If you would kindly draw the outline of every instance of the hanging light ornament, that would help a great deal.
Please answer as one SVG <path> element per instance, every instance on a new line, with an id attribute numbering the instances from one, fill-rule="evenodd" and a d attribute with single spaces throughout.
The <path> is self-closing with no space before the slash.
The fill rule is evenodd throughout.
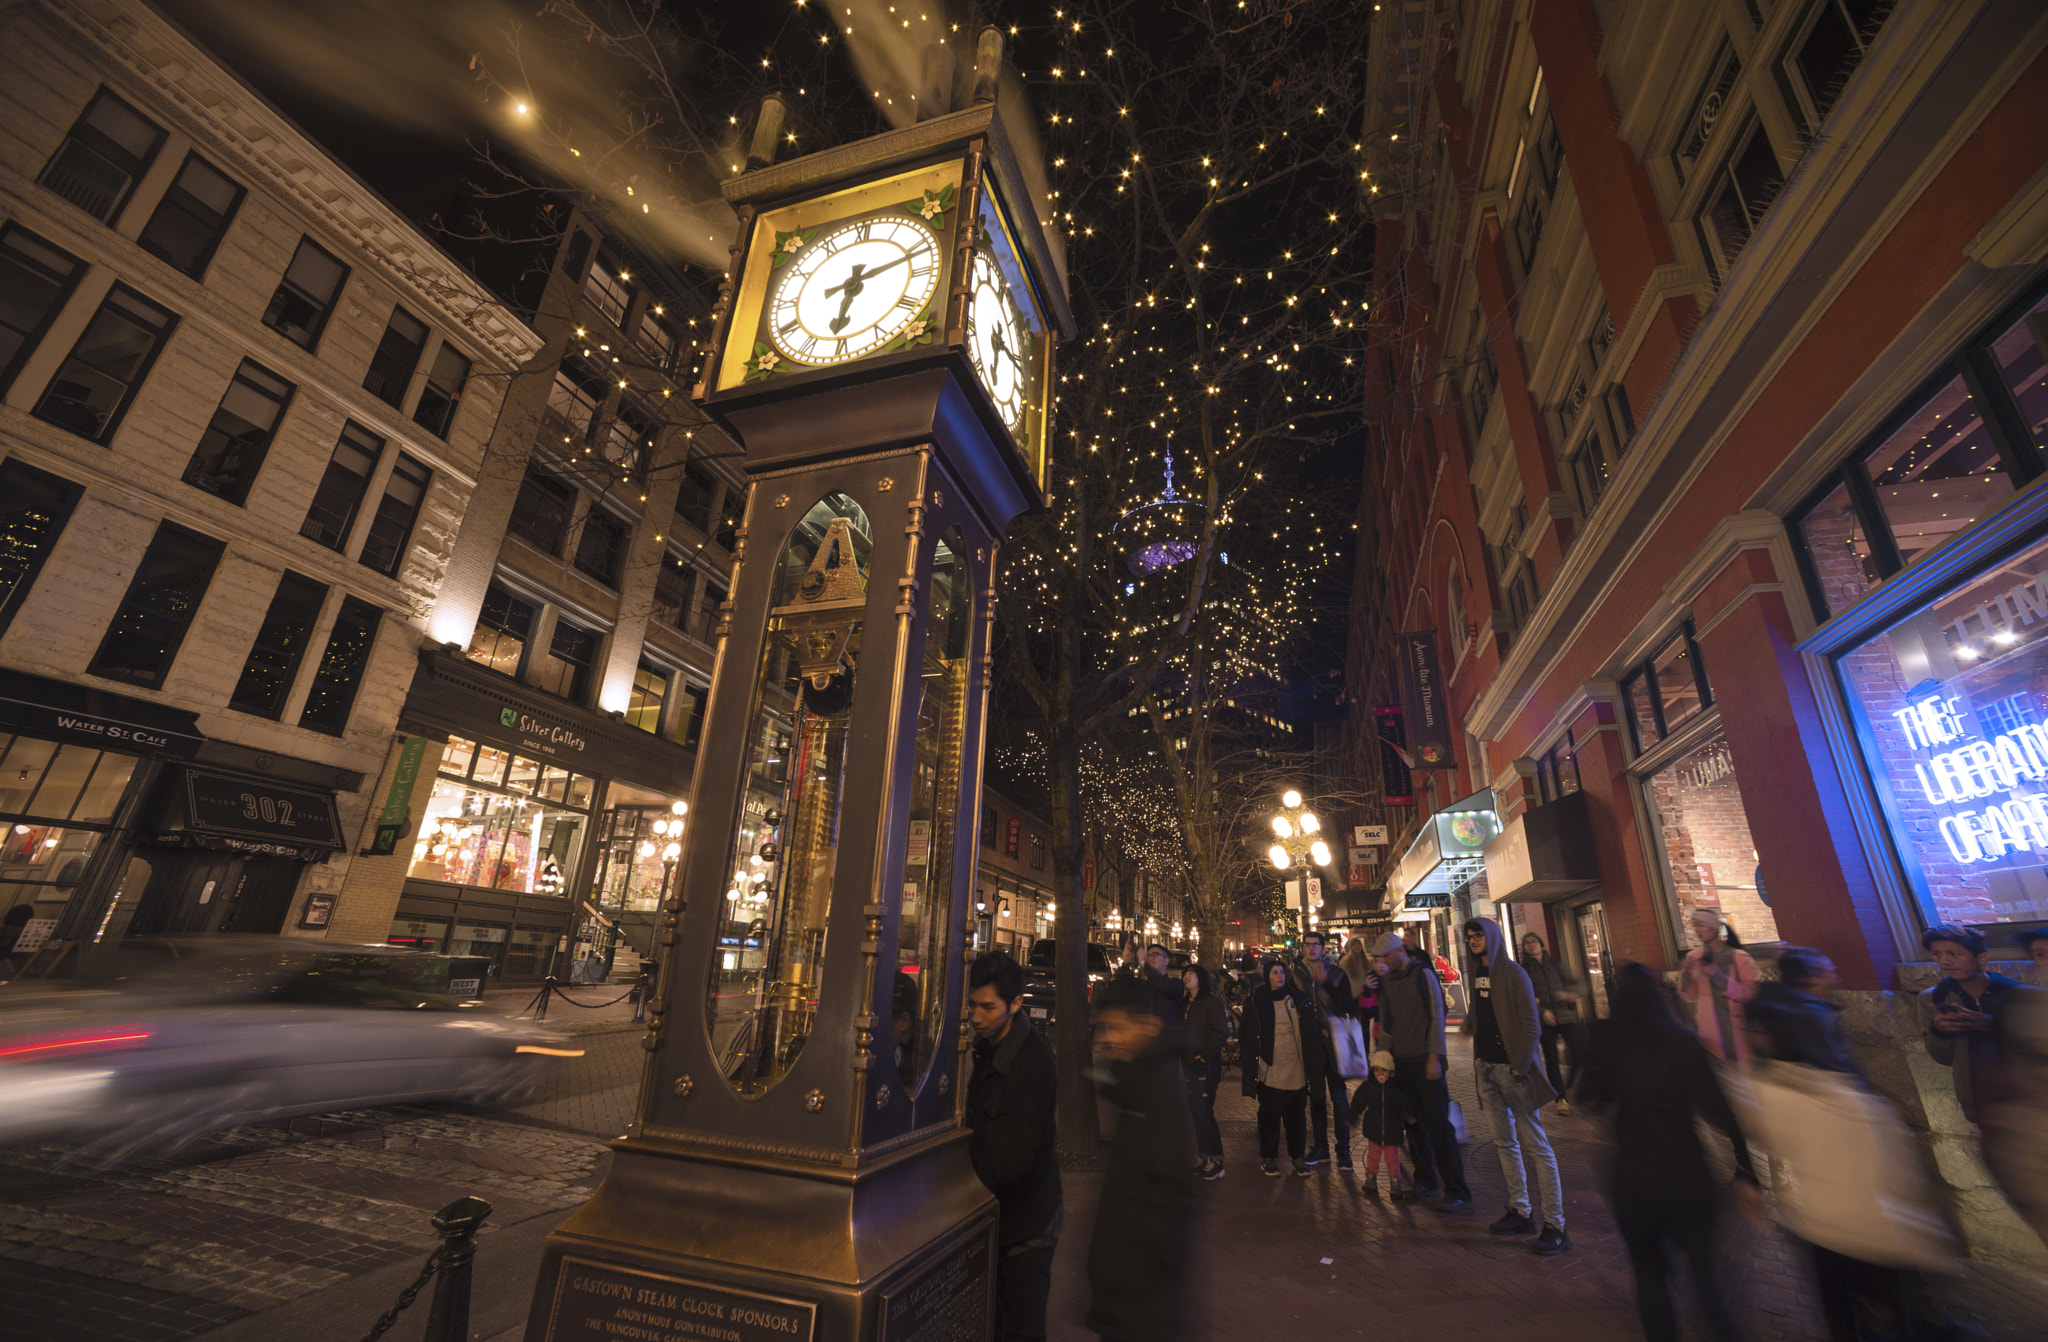
<path id="1" fill-rule="evenodd" d="M 1125 513 L 1111 530 L 1129 549 L 1125 564 L 1134 575 L 1145 577 L 1185 563 L 1197 554 L 1201 514 L 1207 510 L 1204 505 L 1176 494 L 1173 454 L 1169 443 L 1165 456 L 1164 489 L 1159 497 Z"/>

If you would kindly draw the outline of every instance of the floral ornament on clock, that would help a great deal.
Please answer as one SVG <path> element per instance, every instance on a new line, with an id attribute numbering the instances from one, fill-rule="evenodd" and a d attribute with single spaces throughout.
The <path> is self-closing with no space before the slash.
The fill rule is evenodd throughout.
<path id="1" fill-rule="evenodd" d="M 753 381 L 763 379 L 769 376 L 787 361 L 766 342 L 755 341 L 753 356 L 744 365 L 744 381 Z"/>
<path id="2" fill-rule="evenodd" d="M 925 190 L 921 199 L 907 202 L 901 208 L 929 223 L 935 228 L 944 228 L 947 214 L 954 208 L 956 201 L 956 186 L 948 184 L 937 191 Z"/>
<path id="3" fill-rule="evenodd" d="M 883 348 L 884 352 L 902 350 L 914 346 L 930 344 L 935 336 L 937 323 L 932 307 L 928 304 L 891 340 Z"/>
<path id="4" fill-rule="evenodd" d="M 776 230 L 776 242 L 771 254 L 772 261 L 771 268 L 779 268 L 793 258 L 801 248 L 813 240 L 819 230 L 814 227 L 807 229 L 802 228 L 786 231 Z"/>

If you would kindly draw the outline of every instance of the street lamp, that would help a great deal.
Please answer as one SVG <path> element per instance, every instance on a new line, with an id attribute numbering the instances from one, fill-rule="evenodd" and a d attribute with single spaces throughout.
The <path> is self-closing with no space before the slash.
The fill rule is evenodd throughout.
<path id="1" fill-rule="evenodd" d="M 1269 846 L 1268 857 L 1275 871 L 1288 871 L 1298 863 L 1312 864 L 1314 868 L 1328 867 L 1334 857 L 1327 843 L 1320 836 L 1320 820 L 1313 812 L 1305 809 L 1302 793 L 1289 788 L 1282 796 L 1283 810 L 1271 818 L 1271 827 L 1279 841 Z M 1304 888 L 1304 928 L 1316 922 L 1315 910 L 1308 907 Z"/>

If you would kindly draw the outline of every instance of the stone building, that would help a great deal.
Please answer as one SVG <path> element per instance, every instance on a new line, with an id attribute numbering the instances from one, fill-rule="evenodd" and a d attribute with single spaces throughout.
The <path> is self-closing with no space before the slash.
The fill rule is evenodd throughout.
<path id="1" fill-rule="evenodd" d="M 1376 217 L 1378 290 L 1367 403 L 1374 448 L 1362 513 L 1351 679 L 1357 759 L 1377 757 L 1371 711 L 1403 695 L 1384 650 L 1396 633 L 1421 634 L 1448 693 L 1450 767 L 1415 769 L 1417 807 L 1393 808 L 1396 909 L 1421 890 L 1451 888 L 1455 911 L 1495 912 L 1548 938 L 1605 1010 L 1604 974 L 1621 960 L 1673 971 L 1690 943 L 1687 914 L 1711 909 L 1753 945 L 1817 945 L 1842 967 L 1870 1070 L 1925 1130 L 1974 1251 L 2039 1269 L 2048 1256 L 1990 1190 L 1945 1073 L 1924 1057 L 1904 993 L 1930 980 L 1919 933 L 1939 921 L 1979 925 L 1997 941 L 2048 918 L 2048 833 L 2038 795 L 2048 771 L 2042 570 L 2048 550 L 2048 268 L 2048 10 L 1999 0 L 1613 2 L 1468 0 L 1377 9 L 1362 196 Z M 1462 800 L 1472 853 L 1432 852 L 1428 816 Z"/>

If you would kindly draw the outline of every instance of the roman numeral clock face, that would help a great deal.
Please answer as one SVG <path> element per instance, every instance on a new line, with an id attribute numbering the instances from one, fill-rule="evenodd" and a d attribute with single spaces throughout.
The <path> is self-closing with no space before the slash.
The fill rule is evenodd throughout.
<path id="1" fill-rule="evenodd" d="M 864 356 L 892 340 L 928 308 L 938 285 L 939 255 L 936 237 L 925 226 L 911 219 L 882 217 L 845 225 L 803 247 L 776 282 L 769 311 L 770 340 L 786 356 L 803 364 L 826 365 Z"/>
<path id="2" fill-rule="evenodd" d="M 1016 433 L 1022 433 L 1026 393 L 1023 329 L 1001 269 L 984 253 L 976 255 L 972 271 L 971 299 L 967 322 L 967 345 L 971 363 L 1006 424 Z"/>

